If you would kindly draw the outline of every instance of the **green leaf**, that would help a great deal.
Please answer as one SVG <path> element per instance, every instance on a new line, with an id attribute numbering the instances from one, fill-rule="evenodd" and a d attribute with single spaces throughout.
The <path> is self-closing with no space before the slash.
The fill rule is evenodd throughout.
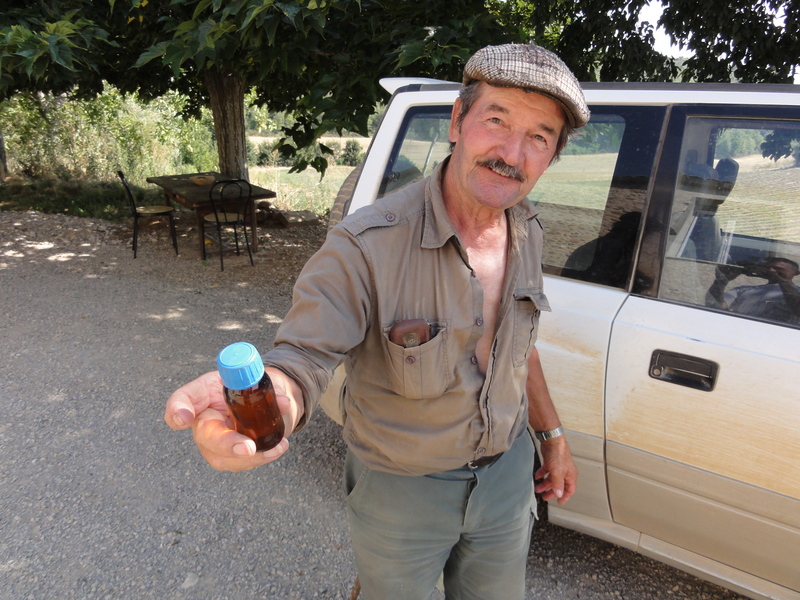
<path id="1" fill-rule="evenodd" d="M 51 59 L 57 64 L 71 71 L 75 70 L 73 65 L 71 52 L 68 47 L 66 47 L 59 43 L 61 40 L 53 35 L 48 38 L 48 45 Z"/>
<path id="2" fill-rule="evenodd" d="M 156 58 L 164 56 L 167 46 L 170 43 L 165 41 L 155 44 L 143 52 L 134 64 L 134 68 L 139 68 Z"/>
<path id="3" fill-rule="evenodd" d="M 247 28 L 254 18 L 260 14 L 269 7 L 263 5 L 262 6 L 252 7 L 249 10 L 240 28 L 243 29 Z"/>
<path id="4" fill-rule="evenodd" d="M 198 24 L 196 20 L 188 20 L 180 23 L 176 28 L 174 33 L 175 37 L 182 35 L 195 30 L 198 28 Z"/>
<path id="5" fill-rule="evenodd" d="M 212 2 L 212 0 L 200 0 L 195 9 L 192 16 L 193 21 L 197 20 L 200 15 Z"/>

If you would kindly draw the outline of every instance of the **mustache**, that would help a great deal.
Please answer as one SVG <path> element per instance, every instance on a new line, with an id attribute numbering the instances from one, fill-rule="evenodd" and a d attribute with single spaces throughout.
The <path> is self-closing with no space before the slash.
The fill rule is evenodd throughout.
<path id="1" fill-rule="evenodd" d="M 525 182 L 524 174 L 514 167 L 508 164 L 501 158 L 485 159 L 478 162 L 479 166 L 490 169 L 503 176 L 511 178 L 523 183 Z"/>

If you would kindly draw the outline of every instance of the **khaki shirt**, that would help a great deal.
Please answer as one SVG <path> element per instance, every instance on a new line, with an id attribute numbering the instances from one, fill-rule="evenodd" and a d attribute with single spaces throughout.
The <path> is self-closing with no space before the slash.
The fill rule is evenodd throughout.
<path id="1" fill-rule="evenodd" d="M 478 367 L 476 345 L 483 332 L 483 292 L 444 207 L 440 185 L 443 163 L 433 175 L 352 214 L 330 232 L 322 248 L 308 261 L 295 286 L 292 307 L 277 334 L 274 349 L 265 355 L 265 363 L 281 369 L 297 381 L 304 393 L 306 419 L 312 413 L 336 366 L 343 360 L 347 374 L 343 400 L 347 416 L 344 428 L 345 443 L 367 467 L 398 474 L 420 475 L 461 467 L 471 460 L 506 451 L 527 426 L 527 402 L 525 392 L 527 361 L 536 339 L 540 310 L 550 310 L 543 292 L 541 264 L 542 230 L 531 202 L 524 200 L 507 212 L 510 234 L 508 262 L 493 344 L 485 376 Z M 388 331 L 397 321 L 422 318 L 432 324 L 431 340 L 417 347 L 405 348 L 388 341 Z"/>

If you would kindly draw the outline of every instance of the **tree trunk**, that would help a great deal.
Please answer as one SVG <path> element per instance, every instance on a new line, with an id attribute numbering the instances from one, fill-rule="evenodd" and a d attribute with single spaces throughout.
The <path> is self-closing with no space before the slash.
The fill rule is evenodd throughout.
<path id="1" fill-rule="evenodd" d="M 209 94 L 217 145 L 220 171 L 223 175 L 234 178 L 248 179 L 244 110 L 244 83 L 240 76 L 226 70 L 212 67 L 203 71 L 204 84 Z"/>
<path id="2" fill-rule="evenodd" d="M 4 136 L 2 130 L 0 130 L 0 182 L 5 181 L 7 174 L 8 169 L 7 166 L 7 162 L 6 151 L 4 141 Z"/>

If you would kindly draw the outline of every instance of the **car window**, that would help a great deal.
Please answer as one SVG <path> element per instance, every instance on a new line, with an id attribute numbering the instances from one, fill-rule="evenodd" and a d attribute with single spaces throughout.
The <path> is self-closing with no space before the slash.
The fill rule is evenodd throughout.
<path id="1" fill-rule="evenodd" d="M 378 198 L 390 193 L 431 174 L 433 170 L 449 153 L 449 127 L 452 106 L 448 105 L 436 106 L 413 107 L 409 109 L 402 124 L 379 188 Z"/>
<path id="2" fill-rule="evenodd" d="M 671 209 L 670 226 L 659 294 L 661 298 L 732 313 L 745 317 L 793 326 L 800 326 L 800 184 L 799 158 L 800 122 L 696 117 L 687 120 L 680 156 L 680 166 Z"/>
<path id="3" fill-rule="evenodd" d="M 537 183 L 529 198 L 540 210 L 540 220 L 545 232 L 543 264 L 545 273 L 622 288 L 627 286 L 646 193 L 649 184 L 665 111 L 664 107 L 614 107 L 592 106 L 591 122 L 577 133 L 562 152 L 560 160 L 553 164 Z M 451 106 L 412 106 L 405 116 L 381 181 L 378 198 L 430 174 L 435 166 L 449 154 L 449 130 Z"/>
<path id="4" fill-rule="evenodd" d="M 589 124 L 579 130 L 563 151 L 560 160 L 549 167 L 530 194 L 530 199 L 540 208 L 540 219 L 545 232 L 543 264 L 546 273 L 620 288 L 627 288 L 645 198 L 652 174 L 654 161 L 665 112 L 664 107 L 617 107 L 591 106 L 592 115 Z"/>

